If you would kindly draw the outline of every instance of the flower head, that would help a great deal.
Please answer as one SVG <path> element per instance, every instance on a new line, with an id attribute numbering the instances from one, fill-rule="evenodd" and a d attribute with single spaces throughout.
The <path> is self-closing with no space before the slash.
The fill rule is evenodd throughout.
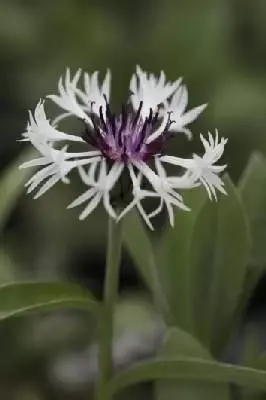
<path id="1" fill-rule="evenodd" d="M 83 75 L 83 91 L 79 85 L 81 70 L 77 71 L 72 78 L 68 68 L 65 77 L 60 78 L 58 89 L 59 93 L 47 96 L 63 110 L 52 123 L 47 119 L 42 100 L 38 103 L 34 112 L 29 112 L 29 120 L 26 132 L 22 134 L 23 140 L 30 141 L 41 156 L 21 165 L 24 168 L 40 166 L 42 168 L 34 174 L 26 184 L 29 192 L 39 188 L 34 198 L 38 198 L 58 182 L 69 183 L 69 175 L 73 169 L 78 169 L 80 178 L 88 189 L 70 204 L 69 208 L 86 204 L 79 218 L 84 220 L 101 202 L 110 216 L 118 220 L 128 213 L 133 207 L 137 208 L 148 226 L 152 229 L 151 219 L 165 207 L 172 225 L 174 220 L 174 206 L 185 211 L 189 210 L 179 190 L 188 190 L 203 184 L 211 198 L 217 198 L 216 191 L 225 193 L 222 181 L 218 174 L 226 167 L 214 165 L 222 156 L 226 139 L 219 140 L 217 131 L 214 139 L 210 133 L 208 140 L 201 136 L 205 152 L 202 157 L 195 155 L 188 159 L 164 155 L 165 145 L 173 136 L 173 132 L 184 132 L 191 135 L 187 125 L 194 121 L 207 105 L 203 105 L 186 112 L 188 100 L 187 90 L 179 78 L 174 82 L 168 82 L 163 71 L 158 78 L 152 74 L 148 74 L 138 67 L 130 82 L 131 93 L 127 103 L 123 105 L 119 113 L 112 112 L 110 105 L 110 88 L 111 74 L 108 70 L 103 82 L 99 84 L 98 73 Z M 84 133 L 79 136 L 63 132 L 57 128 L 61 121 L 68 117 L 79 118 Z M 68 145 L 60 146 L 60 142 L 78 142 L 83 145 L 84 151 L 72 153 L 68 151 Z M 148 214 L 142 203 L 147 198 L 158 199 L 158 206 Z M 169 163 L 179 167 L 176 176 L 168 176 L 164 164 Z M 119 201 L 119 212 L 114 205 Z"/>
<path id="2" fill-rule="evenodd" d="M 171 125 L 169 116 L 165 124 L 159 122 L 158 113 L 153 113 L 151 108 L 148 117 L 142 118 L 141 113 L 143 103 L 141 102 L 136 113 L 128 107 L 123 107 L 121 113 L 117 115 L 111 113 L 108 103 L 106 106 L 105 114 L 103 114 L 103 108 L 100 106 L 99 116 L 95 115 L 91 115 L 93 127 L 86 127 L 85 135 L 83 136 L 84 140 L 94 147 L 100 149 L 104 156 L 111 161 L 121 162 L 127 164 L 136 161 L 145 161 L 154 155 L 161 152 L 163 143 L 165 139 L 167 128 Z M 153 136 L 155 132 L 159 132 L 158 137 L 152 141 L 148 140 Z M 161 134 L 165 131 L 165 135 Z M 158 122 L 160 125 L 158 129 Z"/>

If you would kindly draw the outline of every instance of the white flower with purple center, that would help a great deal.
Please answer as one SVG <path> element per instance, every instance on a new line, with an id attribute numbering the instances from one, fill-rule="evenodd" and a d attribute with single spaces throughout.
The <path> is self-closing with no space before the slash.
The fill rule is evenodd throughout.
<path id="1" fill-rule="evenodd" d="M 60 78 L 58 86 L 59 94 L 47 96 L 63 110 L 52 122 L 47 119 L 42 100 L 38 103 L 34 112 L 29 112 L 29 120 L 26 131 L 22 135 L 22 140 L 31 142 L 41 156 L 21 165 L 20 168 L 42 166 L 27 182 L 28 192 L 36 191 L 34 198 L 38 198 L 58 182 L 70 183 L 69 175 L 76 168 L 79 172 L 79 176 L 87 189 L 68 206 L 71 208 L 85 204 L 79 219 L 85 219 L 101 202 L 111 218 L 119 220 L 135 206 L 147 224 L 152 229 L 151 219 L 166 208 L 171 226 L 174 221 L 174 206 L 185 211 L 189 210 L 179 191 L 195 188 L 201 185 L 206 189 L 210 199 L 217 199 L 216 191 L 225 193 L 223 182 L 219 175 L 225 169 L 226 165 L 215 165 L 223 155 L 226 138 L 219 139 L 217 131 L 215 138 L 209 133 L 208 139 L 200 136 L 204 149 L 203 156 L 195 155 L 187 159 L 165 154 L 165 145 L 179 132 L 183 132 L 191 138 L 191 132 L 187 125 L 193 122 L 205 108 L 205 104 L 186 111 L 188 100 L 188 92 L 181 79 L 168 83 L 163 71 L 158 78 L 138 67 L 130 83 L 130 95 L 127 103 L 123 105 L 120 114 L 113 113 L 110 106 L 110 90 L 111 74 L 109 70 L 100 86 L 97 71 L 90 76 L 86 72 L 83 77 L 83 89 L 78 85 L 82 73 L 79 69 L 72 79 L 68 68 L 65 77 Z M 61 121 L 72 116 L 81 121 L 83 134 L 79 135 L 68 134 L 58 129 Z M 148 213 L 143 206 L 143 201 L 149 198 L 157 199 L 158 205 L 154 210 Z M 164 165 L 168 163 L 177 166 L 176 175 L 168 176 Z M 79 152 L 67 151 L 71 142 L 84 148 Z"/>

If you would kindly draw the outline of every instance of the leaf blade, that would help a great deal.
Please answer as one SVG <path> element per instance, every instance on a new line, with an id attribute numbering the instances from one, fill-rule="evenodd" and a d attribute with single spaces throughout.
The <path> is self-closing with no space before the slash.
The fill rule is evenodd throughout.
<path id="1" fill-rule="evenodd" d="M 237 385 L 266 391 L 266 371 L 220 363 L 213 361 L 199 360 L 198 358 L 186 357 L 178 357 L 174 359 L 159 359 L 136 364 L 130 368 L 118 374 L 111 380 L 110 387 L 110 391 L 114 393 L 123 388 L 131 385 L 147 381 L 152 381 L 158 379 L 184 379 L 209 382 L 229 383 L 233 383 Z"/>
<path id="2" fill-rule="evenodd" d="M 175 216 L 174 227 L 167 226 L 163 235 L 157 247 L 156 258 L 158 264 L 159 274 L 164 293 L 171 307 L 174 318 L 175 325 L 192 333 L 193 329 L 192 317 L 191 290 L 190 257 L 190 245 L 195 222 L 196 222 L 198 215 L 206 200 L 207 196 L 203 189 L 198 189 L 184 194 L 185 203 L 191 208 L 191 212 L 176 211 Z"/>
<path id="3" fill-rule="evenodd" d="M 264 239 L 266 235 L 266 157 L 259 153 L 253 153 L 250 158 L 247 166 L 243 173 L 239 183 L 238 188 L 244 203 L 251 228 L 252 239 L 251 260 L 252 264 L 259 266 L 264 266 L 266 263 L 266 252 Z"/>
<path id="4" fill-rule="evenodd" d="M 191 252 L 191 259 L 194 288 L 193 287 L 195 332 L 197 337 L 210 349 L 212 354 L 219 355 L 225 344 L 234 323 L 246 278 L 250 245 L 250 238 L 247 221 L 241 199 L 228 175 L 224 179 L 228 195 L 221 198 L 217 203 L 205 204 L 200 213 L 194 230 Z"/>
<path id="5" fill-rule="evenodd" d="M 228 385 L 219 383 L 200 382 L 193 380 L 184 380 L 177 379 L 173 380 L 159 380 L 156 384 L 155 388 L 156 392 L 156 399 L 161 400 L 167 399 L 170 400 L 174 400 L 177 398 L 181 398 L 184 400 L 203 400 L 208 399 L 229 400 L 229 390 Z M 180 356 L 196 357 L 204 360 L 212 360 L 212 358 L 208 351 L 191 335 L 177 328 L 172 328 L 167 331 L 164 347 L 161 353 L 161 357 L 173 358 Z"/>
<path id="6" fill-rule="evenodd" d="M 0 286 L 0 322 L 8 318 L 29 313 L 30 312 L 47 311 L 59 309 L 74 308 L 80 308 L 95 312 L 99 306 L 96 301 L 91 295 L 80 288 L 76 285 L 65 283 L 48 283 L 25 282 L 21 283 L 10 283 Z"/>

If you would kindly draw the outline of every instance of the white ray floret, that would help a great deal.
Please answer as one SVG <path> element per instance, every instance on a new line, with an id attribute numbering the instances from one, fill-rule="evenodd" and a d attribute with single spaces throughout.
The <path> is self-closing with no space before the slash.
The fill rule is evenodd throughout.
<path id="1" fill-rule="evenodd" d="M 55 149 L 46 143 L 34 143 L 32 140 L 32 143 L 37 150 L 42 154 L 42 157 L 36 158 L 21 164 L 19 168 L 21 169 L 33 167 L 43 167 L 32 176 L 25 185 L 27 188 L 27 193 L 30 193 L 42 184 L 42 185 L 38 192 L 35 194 L 34 199 L 38 198 L 60 181 L 64 183 L 69 183 L 68 175 L 71 170 L 81 165 L 86 165 L 94 162 L 98 162 L 100 159 L 98 152 L 90 152 L 90 156 L 88 159 L 88 153 L 82 153 L 86 154 L 87 158 L 76 160 L 71 160 L 71 158 L 75 157 L 77 153 L 67 153 L 67 146 L 65 146 L 60 150 Z"/>
<path id="2" fill-rule="evenodd" d="M 141 69 L 138 65 L 136 69 L 136 74 L 133 74 L 130 84 L 130 89 L 132 93 L 131 97 L 131 101 L 134 108 L 136 111 L 139 107 L 141 101 L 143 104 L 141 112 L 144 119 L 149 115 L 150 109 L 156 111 L 159 105 L 166 102 L 166 101 L 176 90 L 179 86 L 182 80 L 181 78 L 172 83 L 166 81 L 165 73 L 162 70 L 159 79 L 153 74 L 149 74 Z"/>
<path id="3" fill-rule="evenodd" d="M 170 223 L 173 227 L 174 219 L 174 213 L 173 208 L 174 206 L 186 211 L 190 210 L 184 203 L 181 195 L 174 190 L 179 189 L 190 189 L 197 186 L 190 173 L 187 173 L 180 177 L 167 177 L 166 172 L 158 158 L 155 161 L 157 176 L 148 166 L 136 164 L 135 167 L 141 171 L 137 177 L 132 166 L 129 166 L 129 171 L 133 186 L 133 190 L 132 192 L 133 198 L 131 202 L 123 211 L 119 216 L 119 219 L 123 218 L 130 210 L 136 206 L 144 220 L 151 230 L 153 227 L 150 220 L 151 219 L 160 213 L 165 205 L 169 218 Z M 141 203 L 144 199 L 153 197 L 160 200 L 159 205 L 155 210 L 148 214 L 147 214 Z M 141 183 L 144 176 L 150 183 L 154 191 L 141 189 Z"/>
<path id="4" fill-rule="evenodd" d="M 34 114 L 29 110 L 29 121 L 26 132 L 22 134 L 23 138 L 22 141 L 30 141 L 33 136 L 36 136 L 36 138 L 39 142 L 43 142 L 70 141 L 83 142 L 82 138 L 78 136 L 67 134 L 58 130 L 53 126 L 51 125 L 49 120 L 47 119 L 46 114 L 44 108 L 44 101 L 40 100 L 35 109 Z"/>
<path id="5" fill-rule="evenodd" d="M 162 135 L 166 128 L 169 122 L 169 114 L 166 113 L 162 115 L 162 117 L 161 122 L 157 129 L 147 138 L 146 143 L 148 144 L 152 142 Z"/>
<path id="6" fill-rule="evenodd" d="M 177 90 L 173 96 L 171 100 L 165 103 L 165 109 L 162 110 L 163 113 L 167 111 L 171 113 L 171 120 L 173 121 L 168 130 L 178 132 L 183 132 L 187 135 L 190 140 L 192 137 L 191 131 L 186 126 L 191 123 L 198 118 L 198 117 L 204 110 L 207 106 L 207 104 L 200 105 L 188 111 L 185 111 L 187 107 L 188 103 L 188 93 L 187 89 L 185 85 L 181 85 Z"/>
<path id="7" fill-rule="evenodd" d="M 195 187 L 195 183 L 193 179 L 188 177 L 188 176 L 180 178 L 180 180 L 173 181 L 173 179 L 167 180 L 166 172 L 159 159 L 160 158 L 156 158 L 155 162 L 157 174 L 146 164 L 142 162 L 133 163 L 145 177 L 149 182 L 153 189 L 155 193 L 154 197 L 158 197 L 160 201 L 159 207 L 153 212 L 149 216 L 153 217 L 159 213 L 165 204 L 169 218 L 170 224 L 173 225 L 174 221 L 174 217 L 173 206 L 174 206 L 185 211 L 191 210 L 184 204 L 183 199 L 181 195 L 174 190 L 177 189 L 186 189 Z"/>
<path id="8" fill-rule="evenodd" d="M 80 172 L 81 178 L 85 184 L 89 186 L 90 188 L 80 196 L 73 201 L 67 208 L 72 208 L 80 205 L 88 201 L 88 204 L 78 218 L 81 220 L 85 219 L 102 201 L 105 208 L 108 214 L 113 218 L 117 218 L 116 212 L 112 206 L 110 200 L 110 193 L 114 186 L 118 180 L 124 168 L 123 164 L 115 163 L 111 168 L 109 172 L 107 172 L 107 167 L 105 159 L 103 159 L 100 164 L 100 168 L 98 180 L 96 177 L 96 173 L 97 163 L 93 163 L 87 174 L 84 169 L 80 167 Z"/>
<path id="9" fill-rule="evenodd" d="M 151 230 L 153 230 L 154 229 L 149 217 L 141 203 L 144 199 L 151 197 L 157 197 L 157 193 L 153 191 L 141 189 L 141 185 L 143 176 L 141 173 L 135 174 L 133 167 L 129 164 L 128 168 L 130 176 L 132 183 L 132 194 L 133 198 L 132 200 L 124 209 L 120 214 L 118 218 L 118 222 L 121 219 L 136 206 L 138 210 L 143 219 Z"/>
<path id="10" fill-rule="evenodd" d="M 106 106 L 106 102 L 109 102 L 110 98 L 110 92 L 111 74 L 110 70 L 107 70 L 105 77 L 101 86 L 99 83 L 99 79 L 98 78 L 99 72 L 95 71 L 91 76 L 87 73 L 84 74 L 84 91 L 77 89 L 76 93 L 81 100 L 84 104 L 85 109 L 90 112 L 93 110 L 95 113 L 99 114 L 100 107 L 102 107 L 104 113 Z"/>
<path id="11" fill-rule="evenodd" d="M 171 82 L 167 81 L 163 71 L 159 77 L 148 73 L 138 67 L 132 77 L 130 84 L 131 93 L 130 98 L 133 107 L 123 107 L 121 114 L 113 114 L 109 107 L 111 74 L 108 69 L 102 82 L 99 81 L 98 72 L 83 75 L 83 90 L 78 87 L 81 71 L 79 69 L 72 78 L 68 68 L 65 76 L 60 78 L 58 86 L 59 93 L 47 96 L 64 111 L 51 123 L 45 114 L 44 102 L 40 100 L 33 112 L 29 111 L 29 120 L 26 131 L 22 135 L 22 141 L 28 141 L 38 150 L 39 156 L 22 164 L 20 168 L 40 168 L 29 180 L 26 185 L 28 194 L 37 189 L 34 198 L 38 198 L 58 182 L 69 183 L 69 175 L 72 170 L 77 168 L 81 179 L 87 187 L 86 191 L 72 202 L 68 208 L 72 208 L 84 204 L 85 208 L 80 215 L 80 219 L 85 219 L 101 202 L 110 217 L 120 221 L 132 208 L 136 207 L 148 227 L 153 230 L 151 220 L 165 208 L 172 226 L 174 222 L 174 208 L 186 211 L 190 211 L 182 197 L 182 190 L 192 189 L 200 185 L 205 187 L 211 200 L 217 198 L 217 192 L 225 193 L 224 184 L 219 175 L 227 166 L 216 164 L 222 157 L 227 140 L 223 138 L 219 139 L 217 131 L 215 137 L 209 133 L 208 139 L 200 136 L 204 149 L 203 157 L 194 154 L 192 158 L 185 159 L 173 156 L 163 155 L 165 143 L 173 136 L 171 132 L 183 132 L 191 138 L 191 133 L 187 126 L 199 116 L 206 106 L 205 104 L 186 111 L 188 103 L 188 93 L 186 87 L 181 84 L 181 79 Z M 68 116 L 75 116 L 84 121 L 86 126 L 84 138 L 59 131 L 56 124 Z M 123 172 L 130 183 L 128 196 L 122 196 L 118 216 L 113 204 L 115 189 Z M 143 205 L 144 200 L 151 198 L 158 200 L 158 206 L 148 214 Z M 176 176 L 168 176 L 163 163 L 173 164 L 178 167 Z M 67 146 L 73 142 L 79 142 L 78 146 L 83 145 L 85 151 L 69 152 Z M 58 148 L 61 141 L 69 144 Z M 94 149 L 89 149 L 89 143 Z"/>
<path id="12" fill-rule="evenodd" d="M 208 140 L 201 135 L 200 137 L 204 147 L 205 151 L 204 155 L 201 157 L 195 154 L 192 159 L 184 159 L 172 156 L 162 156 L 161 161 L 182 167 L 190 171 L 194 180 L 204 186 L 208 193 L 210 199 L 217 199 L 216 190 L 226 195 L 223 182 L 219 175 L 226 167 L 226 165 L 214 165 L 222 156 L 224 151 L 224 147 L 228 140 L 222 137 L 219 142 L 218 132 L 216 129 L 215 139 L 209 132 Z"/>
<path id="13" fill-rule="evenodd" d="M 73 78 L 71 80 L 70 70 L 71 69 L 67 68 L 65 77 L 64 81 L 62 75 L 59 81 L 58 86 L 59 95 L 51 94 L 46 97 L 50 99 L 66 112 L 59 114 L 57 118 L 53 122 L 54 125 L 57 125 L 60 121 L 69 116 L 73 115 L 85 121 L 90 124 L 91 122 L 89 117 L 84 111 L 82 107 L 77 100 L 77 90 L 78 92 L 77 86 L 81 73 L 81 69 L 77 70 Z"/>

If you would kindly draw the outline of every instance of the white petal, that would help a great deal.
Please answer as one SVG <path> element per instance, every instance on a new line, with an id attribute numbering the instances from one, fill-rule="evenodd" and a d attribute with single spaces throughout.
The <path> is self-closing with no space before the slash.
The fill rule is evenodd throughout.
<path id="1" fill-rule="evenodd" d="M 173 228 L 174 224 L 174 216 L 173 207 L 172 207 L 170 202 L 167 200 L 165 200 L 165 203 L 167 210 L 170 224 Z"/>
<path id="2" fill-rule="evenodd" d="M 105 179 L 107 174 L 107 170 L 106 161 L 104 157 L 101 161 L 100 165 L 99 180 L 103 182 Z"/>
<path id="3" fill-rule="evenodd" d="M 110 203 L 110 197 L 108 192 L 106 192 L 103 196 L 103 203 L 105 208 L 107 212 L 112 218 L 116 219 L 117 217 L 117 216 L 113 208 Z"/>
<path id="4" fill-rule="evenodd" d="M 65 110 L 65 111 L 82 119 L 85 119 L 91 125 L 91 121 L 87 114 L 84 112 L 81 106 L 77 101 L 76 94 L 78 90 L 77 86 L 78 80 L 80 76 L 81 70 L 78 70 L 74 76 L 74 77 L 71 81 L 70 75 L 70 71 L 68 68 L 66 71 L 65 81 L 64 84 L 62 76 L 59 80 L 58 87 L 59 95 L 50 95 L 46 96 L 54 102 L 60 107 Z M 61 119 L 66 117 L 66 113 L 64 113 L 64 117 L 58 116 L 57 122 Z"/>
<path id="5" fill-rule="evenodd" d="M 200 135 L 200 139 L 204 147 L 205 151 L 209 150 L 210 149 L 210 145 L 208 141 L 204 137 L 201 133 Z"/>
<path id="6" fill-rule="evenodd" d="M 19 169 L 30 168 L 28 167 L 42 166 L 46 165 L 50 163 L 51 162 L 44 157 L 39 157 L 41 158 L 36 158 L 26 162 L 22 163 L 19 167 Z"/>
<path id="7" fill-rule="evenodd" d="M 190 140 L 191 134 L 190 130 L 185 127 L 194 121 L 203 111 L 206 108 L 207 104 L 204 104 L 194 108 L 192 110 L 185 112 L 188 102 L 188 92 L 186 87 L 187 86 L 183 85 L 178 88 L 170 101 L 164 103 L 164 112 L 171 112 L 171 119 L 172 123 L 169 128 L 169 131 L 183 132 L 187 135 Z"/>
<path id="8" fill-rule="evenodd" d="M 141 197 L 137 196 L 139 197 L 132 198 L 134 199 L 129 203 L 127 207 L 125 207 L 123 211 L 120 214 L 117 219 L 118 221 L 120 220 L 129 212 L 136 206 L 137 206 L 139 212 L 143 218 L 150 229 L 152 230 L 154 229 L 149 219 L 149 217 L 142 206 L 140 200 L 141 202 Z"/>
<path id="9" fill-rule="evenodd" d="M 170 196 L 166 198 L 166 202 L 168 201 L 177 207 L 183 210 L 184 211 L 190 211 L 191 209 L 184 204 L 183 201 L 178 200 L 177 198 L 173 198 L 173 196 Z"/>
<path id="10" fill-rule="evenodd" d="M 136 167 L 146 178 L 151 184 L 154 188 L 156 188 L 158 183 L 158 177 L 155 173 L 145 162 L 139 161 L 136 161 L 132 162 Z"/>
<path id="11" fill-rule="evenodd" d="M 132 200 L 123 210 L 119 215 L 117 219 L 117 221 L 119 221 L 129 212 L 135 207 L 139 200 L 139 198 L 136 198 Z"/>
<path id="12" fill-rule="evenodd" d="M 93 157 L 89 158 L 83 159 L 72 161 L 68 161 L 68 163 L 72 162 L 74 166 L 75 167 L 84 166 L 82 165 L 96 164 L 96 165 L 101 161 L 102 157 Z"/>
<path id="13" fill-rule="evenodd" d="M 90 157 L 95 158 L 95 156 L 100 156 L 103 154 L 99 151 L 87 151 L 89 152 L 84 152 L 70 153 L 66 153 L 66 159 L 73 158 L 86 157 Z"/>
<path id="14" fill-rule="evenodd" d="M 102 194 L 100 193 L 96 193 L 94 197 L 89 203 L 81 214 L 80 213 L 79 219 L 82 220 L 84 219 L 97 207 L 101 200 Z"/>
<path id="15" fill-rule="evenodd" d="M 180 176 L 173 176 L 167 177 L 167 180 L 171 185 L 174 189 L 188 189 L 196 187 L 199 185 L 196 181 L 195 178 L 194 174 L 189 171 Z"/>
<path id="16" fill-rule="evenodd" d="M 155 166 L 157 170 L 158 174 L 161 178 L 166 179 L 167 175 L 165 170 L 161 162 L 160 161 L 159 157 L 155 157 Z"/>
<path id="17" fill-rule="evenodd" d="M 153 218 L 158 215 L 158 214 L 162 212 L 163 207 L 164 203 L 162 198 L 161 197 L 160 202 L 157 208 L 148 215 L 150 217 L 148 218 Z"/>
<path id="18" fill-rule="evenodd" d="M 148 74 L 142 70 L 138 65 L 136 71 L 136 75 L 131 78 L 130 84 L 130 88 L 132 92 L 131 98 L 132 104 L 135 109 L 138 109 L 140 102 L 143 102 L 143 106 L 141 112 L 143 119 L 147 117 L 150 111 L 150 109 L 155 110 L 159 104 L 163 103 L 171 96 L 181 83 L 181 79 L 179 79 L 173 83 L 165 82 L 165 75 L 163 70 L 158 80 L 153 74 Z"/>
<path id="19" fill-rule="evenodd" d="M 173 156 L 162 156 L 161 155 L 160 160 L 167 163 L 185 168 L 192 168 L 194 165 L 194 160 L 192 159 L 185 159 Z"/>
<path id="20" fill-rule="evenodd" d="M 66 118 L 67 118 L 73 114 L 70 112 L 66 112 L 64 113 L 63 113 L 57 116 L 52 122 L 52 126 L 56 127 L 59 123 L 60 122 Z"/>
<path id="21" fill-rule="evenodd" d="M 131 164 L 129 164 L 128 167 L 129 172 L 132 182 L 133 187 L 136 191 L 136 189 L 140 189 L 140 179 L 137 179 L 137 177 Z"/>
<path id="22" fill-rule="evenodd" d="M 96 194 L 97 190 L 95 188 L 91 188 L 78 197 L 71 203 L 69 204 L 67 208 L 73 208 L 80 205 L 91 198 L 92 197 Z"/>
<path id="23" fill-rule="evenodd" d="M 29 179 L 25 185 L 28 189 L 27 193 L 30 193 L 36 187 L 46 178 L 53 174 L 54 174 L 54 166 L 55 165 L 51 164 L 50 165 L 44 168 L 37 172 Z"/>
<path id="24" fill-rule="evenodd" d="M 169 120 L 169 116 L 166 114 L 165 114 L 162 121 L 160 125 L 155 132 L 154 132 L 147 138 L 146 143 L 148 144 L 152 142 L 162 135 L 165 130 Z"/>
<path id="25" fill-rule="evenodd" d="M 188 104 L 188 93 L 187 89 L 185 85 L 181 85 L 177 91 L 174 95 L 172 101 L 172 103 L 176 109 L 177 109 L 180 114 L 181 115 L 185 110 Z M 175 112 L 175 109 L 173 109 L 173 112 Z"/>
<path id="26" fill-rule="evenodd" d="M 106 103 L 106 99 L 109 102 L 110 94 L 111 71 L 108 68 L 101 87 L 98 80 L 98 71 L 95 71 L 91 76 L 87 73 L 84 74 L 84 92 L 78 88 L 76 92 L 88 111 L 91 111 L 91 107 L 93 106 L 93 111 L 98 114 L 101 106 L 105 111 Z"/>
<path id="27" fill-rule="evenodd" d="M 92 181 L 92 177 L 87 173 L 86 172 L 80 165 L 79 168 L 79 173 L 82 181 L 87 185 L 92 185 L 96 182 L 94 182 L 94 177 Z M 94 169 L 96 168 L 98 163 L 96 161 L 95 164 L 94 162 L 90 168 L 91 171 L 92 167 Z"/>
<path id="28" fill-rule="evenodd" d="M 107 100 L 108 102 L 110 98 L 110 94 L 111 78 L 111 72 L 108 68 L 106 74 L 106 75 L 103 82 L 102 87 L 102 94 L 106 96 Z"/>
<path id="29" fill-rule="evenodd" d="M 203 104 L 203 105 L 198 106 L 185 113 L 182 117 L 182 124 L 183 126 L 187 125 L 191 123 L 198 118 L 200 114 L 204 111 L 207 106 L 207 104 Z"/>
<path id="30" fill-rule="evenodd" d="M 137 205 L 138 210 L 144 220 L 149 228 L 152 230 L 154 230 L 154 228 L 150 221 L 149 217 L 142 206 L 140 202 L 138 202 Z"/>
<path id="31" fill-rule="evenodd" d="M 124 164 L 116 162 L 112 167 L 107 177 L 108 181 L 108 183 L 107 185 L 109 190 L 111 190 L 116 183 L 120 177 L 124 168 Z"/>
<path id="32" fill-rule="evenodd" d="M 40 100 L 35 109 L 34 114 L 34 118 L 30 110 L 29 113 L 29 123 L 27 127 L 27 132 L 23 135 L 29 140 L 37 142 L 54 141 L 71 141 L 80 142 L 84 140 L 81 137 L 67 134 L 58 130 L 53 126 L 50 123 L 46 116 L 44 108 L 44 101 Z"/>
<path id="33" fill-rule="evenodd" d="M 42 187 L 33 198 L 36 199 L 37 199 L 41 196 L 53 186 L 60 180 L 60 177 L 56 176 L 52 176 Z"/>

